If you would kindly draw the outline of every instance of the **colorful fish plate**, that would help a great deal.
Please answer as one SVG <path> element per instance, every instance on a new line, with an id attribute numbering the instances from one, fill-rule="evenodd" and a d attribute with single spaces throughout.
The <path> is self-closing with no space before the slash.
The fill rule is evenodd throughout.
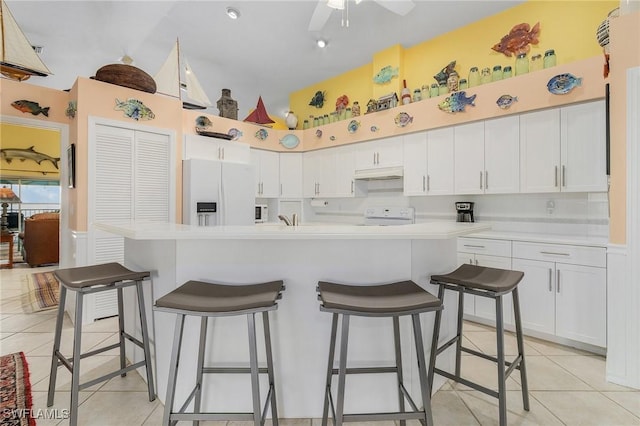
<path id="1" fill-rule="evenodd" d="M 577 77 L 569 73 L 557 75 L 551 78 L 547 84 L 547 88 L 549 92 L 555 95 L 561 95 L 566 94 L 573 90 L 576 87 L 581 86 L 582 82 L 582 78 Z"/>
<path id="2" fill-rule="evenodd" d="M 408 113 L 404 112 L 400 112 L 394 119 L 394 121 L 397 126 L 402 128 L 407 126 L 408 125 L 413 121 L 413 117 L 408 114 Z"/>
<path id="3" fill-rule="evenodd" d="M 348 125 L 347 129 L 349 133 L 355 133 L 358 129 L 360 125 L 360 123 L 359 122 L 355 120 L 351 120 Z"/>
<path id="4" fill-rule="evenodd" d="M 280 142 L 284 147 L 288 149 L 292 149 L 298 146 L 299 142 L 300 142 L 298 137 L 296 135 L 292 134 L 286 134 L 280 141 Z"/>
<path id="5" fill-rule="evenodd" d="M 317 138 L 321 138 L 323 134 L 322 130 L 318 129 L 315 131 L 315 135 Z"/>
<path id="6" fill-rule="evenodd" d="M 229 128 L 228 134 L 231 138 L 231 140 L 237 140 L 241 137 L 243 136 L 243 132 L 236 128 L 231 128 L 230 130 Z"/>
<path id="7" fill-rule="evenodd" d="M 509 109 L 513 103 L 518 101 L 518 97 L 517 96 L 513 96 L 506 94 L 504 94 L 497 99 L 496 103 L 500 109 Z"/>
<path id="8" fill-rule="evenodd" d="M 379 129 L 377 126 L 373 125 L 370 127 L 370 131 L 374 133 L 380 130 Z"/>
<path id="9" fill-rule="evenodd" d="M 335 141 L 336 139 L 336 137 L 332 135 L 332 137 L 331 135 L 329 139 L 332 141 Z"/>
<path id="10" fill-rule="evenodd" d="M 260 130 L 256 131 L 255 136 L 257 139 L 262 141 L 267 139 L 268 137 L 268 133 L 266 129 L 258 129 Z"/>

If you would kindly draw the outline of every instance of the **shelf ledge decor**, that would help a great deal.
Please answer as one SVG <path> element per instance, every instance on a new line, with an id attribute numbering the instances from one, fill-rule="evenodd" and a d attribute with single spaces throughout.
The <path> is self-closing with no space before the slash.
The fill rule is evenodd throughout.
<path id="1" fill-rule="evenodd" d="M 573 90 L 576 87 L 581 86 L 582 82 L 582 78 L 577 77 L 569 73 L 557 75 L 551 78 L 547 84 L 547 88 L 549 92 L 555 95 L 561 95 L 566 94 Z"/>
<path id="2" fill-rule="evenodd" d="M 399 67 L 393 68 L 389 65 L 387 65 L 380 70 L 373 78 L 374 83 L 379 84 L 385 84 L 391 81 L 393 77 L 398 77 L 399 73 Z"/>
<path id="3" fill-rule="evenodd" d="M 141 101 L 136 99 L 130 98 L 125 101 L 121 101 L 116 98 L 115 101 L 116 105 L 114 109 L 123 111 L 124 115 L 137 121 L 142 120 L 151 120 L 155 118 L 155 115 L 150 108 L 145 105 Z"/>
<path id="4" fill-rule="evenodd" d="M 451 94 L 443 101 L 438 104 L 438 108 L 443 111 L 449 113 L 464 112 L 466 106 L 469 105 L 476 107 L 474 102 L 477 95 L 475 94 L 469 97 L 466 97 L 466 91 L 459 91 Z"/>

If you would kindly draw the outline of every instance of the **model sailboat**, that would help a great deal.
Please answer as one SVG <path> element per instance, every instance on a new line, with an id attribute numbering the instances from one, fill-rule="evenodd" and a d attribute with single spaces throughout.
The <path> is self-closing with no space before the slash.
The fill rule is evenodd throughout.
<path id="1" fill-rule="evenodd" d="M 183 107 L 186 109 L 204 109 L 212 105 L 209 99 L 203 89 L 186 59 L 180 55 L 179 40 L 178 39 L 167 59 L 158 72 L 154 77 L 157 87 L 157 92 L 179 98 L 183 101 Z M 182 94 L 186 91 L 186 97 Z"/>
<path id="2" fill-rule="evenodd" d="M 4 1 L 0 1 L 0 44 L 1 48 L 0 69 L 0 73 L 6 77 L 14 80 L 23 81 L 34 75 L 43 77 L 52 74 L 35 52 L 32 46 L 16 22 Z"/>

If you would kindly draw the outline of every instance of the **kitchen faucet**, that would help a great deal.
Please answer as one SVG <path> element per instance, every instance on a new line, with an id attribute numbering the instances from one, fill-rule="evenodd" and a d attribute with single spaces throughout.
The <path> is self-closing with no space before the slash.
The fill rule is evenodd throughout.
<path id="1" fill-rule="evenodd" d="M 292 218 L 292 220 L 288 220 L 290 219 L 285 215 L 280 215 L 277 217 L 287 225 L 285 226 L 297 226 L 298 224 L 298 217 L 296 213 L 293 213 Z"/>

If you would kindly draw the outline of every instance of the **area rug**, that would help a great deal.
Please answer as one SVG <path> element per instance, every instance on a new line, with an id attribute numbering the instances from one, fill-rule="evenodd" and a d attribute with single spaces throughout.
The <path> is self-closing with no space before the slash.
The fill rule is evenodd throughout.
<path id="1" fill-rule="evenodd" d="M 28 366 L 23 352 L 0 356 L 0 424 L 3 426 L 32 426 L 36 424 L 35 419 L 31 417 L 32 400 Z"/>
<path id="2" fill-rule="evenodd" d="M 59 283 L 52 272 L 44 272 L 42 273 L 33 273 L 27 275 L 27 292 L 28 302 L 33 312 L 41 311 L 56 308 L 59 302 Z"/>

